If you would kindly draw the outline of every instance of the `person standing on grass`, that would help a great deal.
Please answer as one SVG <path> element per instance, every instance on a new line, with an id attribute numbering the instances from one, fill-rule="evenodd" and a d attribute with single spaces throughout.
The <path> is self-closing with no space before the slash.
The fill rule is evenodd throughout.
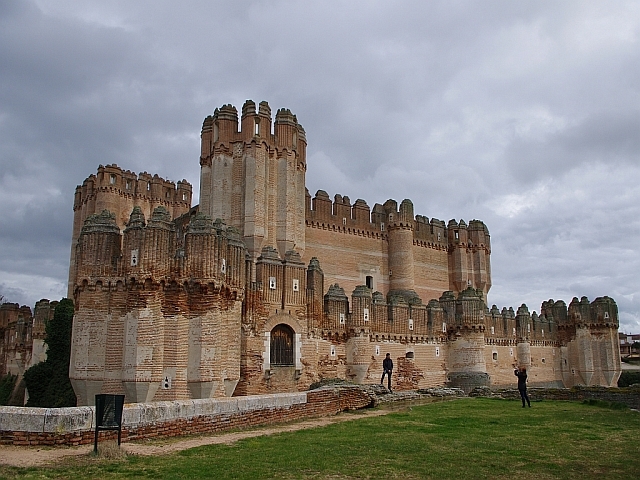
<path id="1" fill-rule="evenodd" d="M 514 371 L 514 375 L 518 377 L 518 389 L 521 397 L 522 403 L 522 408 L 526 407 L 525 406 L 525 400 L 529 407 L 531 407 L 530 401 L 529 397 L 527 393 L 527 385 L 526 387 L 527 376 L 526 367 L 521 367 L 518 369 L 517 367 Z"/>
<path id="2" fill-rule="evenodd" d="M 385 375 L 389 376 L 388 377 L 388 388 L 390 392 L 391 390 L 391 378 L 393 367 L 393 363 L 389 353 L 388 354 L 387 352 L 386 357 L 383 361 L 383 372 L 380 384 L 382 385 L 384 380 Z"/>

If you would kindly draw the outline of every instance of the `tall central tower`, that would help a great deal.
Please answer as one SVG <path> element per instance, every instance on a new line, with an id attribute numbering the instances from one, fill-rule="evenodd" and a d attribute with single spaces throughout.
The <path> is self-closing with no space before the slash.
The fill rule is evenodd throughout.
<path id="1" fill-rule="evenodd" d="M 271 110 L 267 102 L 261 102 L 256 112 L 256 104 L 248 99 L 243 106 L 241 122 L 239 130 L 237 109 L 229 104 L 215 110 L 214 115 L 205 118 L 201 134 L 201 146 L 200 211 L 213 219 L 220 218 L 226 223 L 239 229 L 254 263 L 264 247 L 269 246 L 277 249 L 281 258 L 292 249 L 303 255 L 305 246 L 305 197 L 306 141 L 305 131 L 291 112 L 285 109 L 278 110 L 272 130 Z"/>

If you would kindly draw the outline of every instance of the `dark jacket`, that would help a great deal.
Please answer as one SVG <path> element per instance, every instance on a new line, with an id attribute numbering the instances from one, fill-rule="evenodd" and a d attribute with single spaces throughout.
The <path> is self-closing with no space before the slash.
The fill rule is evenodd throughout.
<path id="1" fill-rule="evenodd" d="M 526 371 L 521 371 L 517 369 L 513 371 L 515 372 L 514 373 L 518 378 L 518 389 L 521 390 L 526 390 L 526 385 L 527 375 Z"/>
<path id="2" fill-rule="evenodd" d="M 393 367 L 393 363 L 391 359 L 392 358 L 385 358 L 383 361 L 383 370 L 386 371 L 392 371 Z"/>

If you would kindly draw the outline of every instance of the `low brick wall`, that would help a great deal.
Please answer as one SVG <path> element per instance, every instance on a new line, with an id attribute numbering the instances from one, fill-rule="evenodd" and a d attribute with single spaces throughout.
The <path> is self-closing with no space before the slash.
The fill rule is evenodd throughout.
<path id="1" fill-rule="evenodd" d="M 535 387 L 527 389 L 528 395 L 532 401 L 546 400 L 566 400 L 579 401 L 593 399 L 624 404 L 633 409 L 640 409 L 640 387 L 613 388 L 599 387 L 589 387 L 577 386 L 570 389 L 564 388 L 539 388 Z M 486 387 L 478 387 L 468 394 L 469 396 L 476 397 L 481 397 L 515 399 L 520 400 L 520 396 L 518 390 L 514 388 L 498 389 Z"/>
<path id="2" fill-rule="evenodd" d="M 123 415 L 122 442 L 157 437 L 166 437 L 217 432 L 221 431 L 290 421 L 317 416 L 333 415 L 346 410 L 360 409 L 372 405 L 373 400 L 369 393 L 357 387 L 342 386 L 322 388 L 309 392 L 211 399 L 176 401 L 125 405 Z M 0 407 L 0 443 L 18 445 L 72 445 L 91 444 L 94 439 L 95 407 L 56 408 Z M 117 438 L 117 431 L 100 431 L 100 439 Z"/>

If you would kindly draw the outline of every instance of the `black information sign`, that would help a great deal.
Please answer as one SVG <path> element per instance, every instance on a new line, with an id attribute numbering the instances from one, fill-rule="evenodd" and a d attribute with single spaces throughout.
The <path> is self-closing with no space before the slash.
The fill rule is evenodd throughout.
<path id="1" fill-rule="evenodd" d="M 124 395 L 105 394 L 98 394 L 95 396 L 96 414 L 96 423 L 94 445 L 94 452 L 97 452 L 98 436 L 99 430 L 118 430 L 118 445 L 121 445 L 121 439 L 122 417 L 124 401 Z"/>

